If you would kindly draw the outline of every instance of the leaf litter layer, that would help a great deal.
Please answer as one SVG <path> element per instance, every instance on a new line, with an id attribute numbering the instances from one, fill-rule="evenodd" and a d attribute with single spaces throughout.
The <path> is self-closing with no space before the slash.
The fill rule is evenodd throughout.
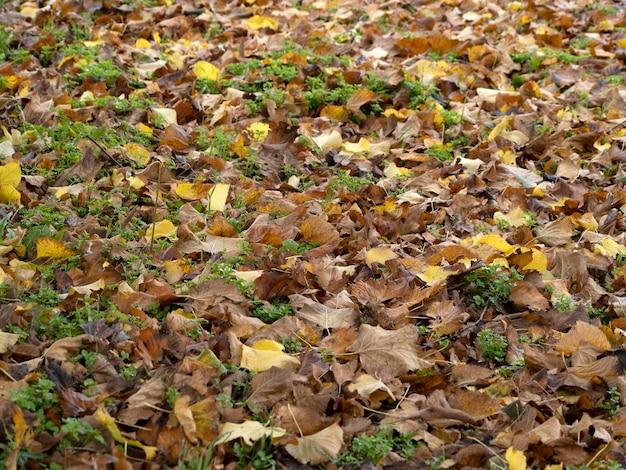
<path id="1" fill-rule="evenodd" d="M 626 23 L 623 5 L 611 2 L 313 2 L 93 1 L 5 2 L 0 17 L 0 125 L 1 334 L 0 458 L 8 468 L 358 468 L 368 463 L 379 468 L 622 468 L 626 432 L 624 332 L 626 275 L 624 161 Z"/>

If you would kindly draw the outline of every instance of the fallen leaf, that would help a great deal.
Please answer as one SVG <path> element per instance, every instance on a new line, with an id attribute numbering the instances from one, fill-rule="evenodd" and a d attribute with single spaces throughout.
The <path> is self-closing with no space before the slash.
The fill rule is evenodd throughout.
<path id="1" fill-rule="evenodd" d="M 280 428 L 271 426 L 266 426 L 257 421 L 246 420 L 241 423 L 234 423 L 228 422 L 223 425 L 220 430 L 220 434 L 214 444 L 217 445 L 229 442 L 236 439 L 242 439 L 247 446 L 252 446 L 254 442 L 264 438 L 276 439 L 285 435 L 286 431 Z"/>
<path id="2" fill-rule="evenodd" d="M 4 165 L 0 166 L 0 203 L 7 204 L 11 203 L 18 204 L 20 203 L 21 195 L 16 189 L 20 182 L 22 177 L 20 163 L 12 161 Z"/>
<path id="3" fill-rule="evenodd" d="M 162 220 L 149 227 L 146 232 L 146 238 L 149 240 L 153 238 L 155 239 L 164 238 L 171 238 L 176 236 L 177 232 L 177 227 L 169 220 Z"/>
<path id="4" fill-rule="evenodd" d="M 508 466 L 509 470 L 526 470 L 526 458 L 523 452 L 515 449 L 513 447 L 509 447 L 506 452 L 505 456 Z"/>
<path id="5" fill-rule="evenodd" d="M 417 333 L 414 327 L 409 325 L 397 330 L 385 330 L 378 326 L 372 326 L 364 324 L 360 326 L 357 339 L 346 351 L 358 354 L 364 370 L 369 374 L 376 375 L 387 373 L 396 376 L 414 370 L 430 368 L 433 364 L 429 361 L 419 357 L 416 349 Z"/>
<path id="6" fill-rule="evenodd" d="M 103 407 L 99 407 L 93 416 L 99 423 L 105 427 L 115 441 L 125 446 L 130 446 L 137 447 L 143 450 L 147 460 L 152 460 L 156 457 L 158 449 L 157 447 L 147 446 L 136 440 L 128 439 L 124 438 L 113 417 Z"/>
<path id="7" fill-rule="evenodd" d="M 50 260 L 61 260 L 77 254 L 77 252 L 67 247 L 61 242 L 51 238 L 41 237 L 36 240 L 36 246 L 37 258 L 46 258 Z"/>
<path id="8" fill-rule="evenodd" d="M 330 461 L 331 458 L 336 458 L 339 454 L 343 445 L 343 431 L 337 422 L 330 426 L 314 434 L 297 438 L 297 444 L 286 444 L 285 450 L 302 464 L 318 465 Z"/>
<path id="9" fill-rule="evenodd" d="M 261 372 L 270 369 L 271 367 L 288 368 L 296 368 L 300 365 L 300 361 L 296 358 L 289 355 L 283 352 L 284 348 L 281 344 L 271 340 L 260 340 L 251 347 L 244 345 L 242 350 L 240 367 L 246 369 Z"/>

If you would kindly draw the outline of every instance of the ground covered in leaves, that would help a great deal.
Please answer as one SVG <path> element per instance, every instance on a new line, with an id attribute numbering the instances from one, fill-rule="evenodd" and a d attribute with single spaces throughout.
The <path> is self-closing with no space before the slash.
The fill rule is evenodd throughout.
<path id="1" fill-rule="evenodd" d="M 492 468 L 623 468 L 626 431 L 626 356 L 624 349 L 626 322 L 625 172 L 626 26 L 624 5 L 607 1 L 275 1 L 52 0 L 39 2 L 4 1 L 0 15 L 0 256 L 0 459 L 7 469 L 308 468 Z"/>

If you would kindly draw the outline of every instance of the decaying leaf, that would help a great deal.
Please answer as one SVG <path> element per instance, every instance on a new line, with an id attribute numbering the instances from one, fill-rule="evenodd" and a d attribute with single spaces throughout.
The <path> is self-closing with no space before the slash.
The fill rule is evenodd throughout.
<path id="1" fill-rule="evenodd" d="M 432 367 L 432 362 L 419 357 L 416 351 L 417 334 L 413 326 L 406 326 L 397 330 L 385 330 L 378 326 L 363 325 L 359 328 L 357 340 L 346 350 L 358 354 L 364 369 L 368 374 L 375 375 L 388 374 L 395 376 L 416 370 Z"/>

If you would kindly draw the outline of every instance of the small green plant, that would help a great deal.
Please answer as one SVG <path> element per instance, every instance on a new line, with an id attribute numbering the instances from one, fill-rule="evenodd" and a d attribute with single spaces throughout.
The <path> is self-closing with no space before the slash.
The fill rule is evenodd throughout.
<path id="1" fill-rule="evenodd" d="M 233 445 L 233 453 L 237 460 L 237 469 L 241 470 L 251 468 L 254 470 L 261 470 L 276 469 L 275 448 L 270 439 L 264 437 L 251 446 L 247 446 L 241 443 L 237 442 Z"/>
<path id="2" fill-rule="evenodd" d="M 285 353 L 290 354 L 296 354 L 300 352 L 303 348 L 302 344 L 298 339 L 298 338 L 293 336 L 289 337 L 284 336 L 279 334 L 278 342 L 283 345 Z"/>
<path id="3" fill-rule="evenodd" d="M 482 352 L 482 356 L 488 359 L 492 359 L 495 363 L 502 363 L 505 361 L 507 352 L 508 344 L 506 337 L 491 330 L 482 330 L 477 335 L 477 343 Z"/>
<path id="4" fill-rule="evenodd" d="M 179 470 L 207 470 L 210 468 L 213 446 L 211 445 L 207 448 L 202 447 L 199 443 L 196 446 L 190 449 L 186 449 L 182 451 L 179 457 L 177 465 Z"/>
<path id="5" fill-rule="evenodd" d="M 255 304 L 251 310 L 252 315 L 267 324 L 270 324 L 283 317 L 286 315 L 290 315 L 293 313 L 290 304 L 278 301 L 274 301 L 271 303 L 256 301 Z"/>
<path id="6" fill-rule="evenodd" d="M 454 154 L 452 148 L 444 145 L 435 145 L 427 149 L 426 153 L 437 159 L 442 162 L 446 162 L 449 161 L 454 160 Z"/>
<path id="7" fill-rule="evenodd" d="M 28 387 L 16 390 L 10 392 L 10 398 L 15 404 L 24 410 L 34 413 L 37 417 L 35 428 L 36 432 L 50 431 L 56 434 L 59 429 L 47 416 L 48 412 L 57 408 L 58 402 L 58 396 L 55 383 L 44 375 L 35 381 L 30 383 Z"/>
<path id="8" fill-rule="evenodd" d="M 393 451 L 399 454 L 406 459 L 410 457 L 417 448 L 421 446 L 421 443 L 412 439 L 413 435 L 406 435 L 395 432 L 390 428 L 384 427 L 375 434 L 371 435 L 364 435 L 353 438 L 349 448 L 342 453 L 333 463 L 346 469 L 355 470 L 359 468 L 364 464 L 368 462 L 377 465 L 388 453 Z"/>
<path id="9" fill-rule="evenodd" d="M 500 309 L 503 303 L 507 301 L 516 280 L 520 280 L 522 277 L 514 268 L 504 269 L 499 264 L 491 264 L 482 268 L 476 269 L 465 276 L 465 281 L 468 285 L 468 289 L 471 299 L 471 304 L 475 307 L 495 307 Z"/>
<path id="10" fill-rule="evenodd" d="M 106 442 L 100 431 L 100 430 L 93 428 L 90 424 L 79 418 L 65 417 L 60 428 L 60 433 L 64 435 L 59 444 L 61 448 L 78 447 L 83 447 L 93 440 L 105 446 Z"/>
<path id="11" fill-rule="evenodd" d="M 553 303 L 554 307 L 560 311 L 565 312 L 571 310 L 574 304 L 574 300 L 570 296 L 566 294 L 557 294 L 556 299 Z"/>
<path id="12" fill-rule="evenodd" d="M 505 365 L 498 368 L 498 372 L 503 378 L 509 379 L 513 377 L 521 370 L 525 369 L 525 364 L 524 360 L 519 360 L 514 363 L 509 365 Z"/>
<path id="13" fill-rule="evenodd" d="M 606 396 L 602 404 L 602 408 L 608 411 L 610 416 L 614 416 L 618 414 L 621 409 L 621 402 L 620 404 L 621 393 L 618 388 L 614 386 L 610 388 L 607 392 Z"/>

